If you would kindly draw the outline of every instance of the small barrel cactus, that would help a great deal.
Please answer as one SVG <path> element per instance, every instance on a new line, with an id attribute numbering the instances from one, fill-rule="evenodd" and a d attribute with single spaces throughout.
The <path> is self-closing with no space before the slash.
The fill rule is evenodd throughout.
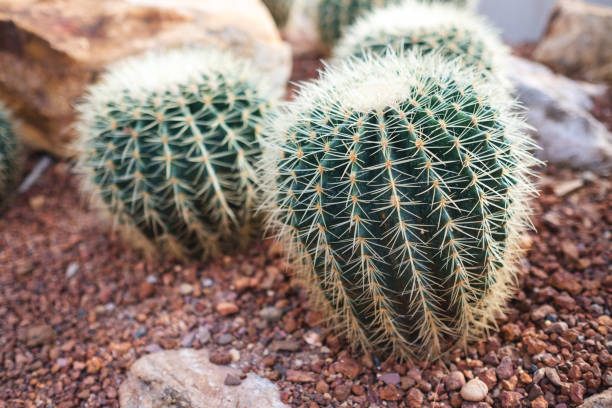
<path id="1" fill-rule="evenodd" d="M 509 51 L 486 21 L 472 12 L 449 5 L 435 4 L 431 5 L 421 4 L 415 1 L 407 1 L 401 4 L 378 9 L 364 16 L 349 28 L 333 52 L 336 59 L 362 55 L 368 53 L 382 54 L 391 47 L 395 52 L 417 51 L 423 54 L 435 52 L 449 59 L 457 59 L 462 63 L 501 78 L 505 77 L 504 73 L 505 59 L 509 55 Z"/>
<path id="2" fill-rule="evenodd" d="M 145 249 L 159 248 L 180 257 L 205 257 L 247 241 L 255 222 L 252 211 L 256 201 L 256 173 L 254 165 L 261 155 L 261 121 L 275 95 L 263 86 L 261 76 L 248 63 L 223 52 L 210 49 L 183 49 L 133 58 L 112 67 L 99 84 L 92 86 L 86 100 L 80 107 L 78 152 L 80 157 L 78 168 L 84 176 L 84 189 L 92 194 L 122 230 L 132 234 L 134 244 Z"/>
<path id="3" fill-rule="evenodd" d="M 351 25 L 359 17 L 377 7 L 383 7 L 387 5 L 400 3 L 402 0 L 320 0 L 318 6 L 317 19 L 317 23 L 321 40 L 327 47 L 331 48 L 342 35 L 345 28 Z"/>
<path id="4" fill-rule="evenodd" d="M 294 4 L 294 0 L 263 0 L 263 2 L 266 6 L 270 12 L 277 26 L 281 28 L 285 26 L 289 19 L 293 4 Z"/>
<path id="5" fill-rule="evenodd" d="M 17 182 L 20 172 L 18 148 L 19 145 L 15 135 L 13 121 L 11 115 L 6 107 L 0 101 L 0 206 L 3 205 L 11 194 Z"/>
<path id="6" fill-rule="evenodd" d="M 281 107 L 267 126 L 271 139 L 261 164 L 270 228 L 276 230 L 297 262 L 296 268 L 308 283 L 316 303 L 351 343 L 381 355 L 399 358 L 435 358 L 455 344 L 464 344 L 492 326 L 512 291 L 519 251 L 519 236 L 528 222 L 528 198 L 535 193 L 528 177 L 530 165 L 536 161 L 529 152 L 532 142 L 525 132 L 524 120 L 514 112 L 515 102 L 506 91 L 485 80 L 477 71 L 463 68 L 437 55 L 410 54 L 399 57 L 391 52 L 383 57 L 368 57 L 364 60 L 350 59 L 327 70 L 317 82 L 303 86 L 297 99 Z"/>

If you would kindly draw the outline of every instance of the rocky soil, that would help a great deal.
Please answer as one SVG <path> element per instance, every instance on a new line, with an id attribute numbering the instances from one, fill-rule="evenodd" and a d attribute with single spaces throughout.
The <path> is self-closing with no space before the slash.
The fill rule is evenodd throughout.
<path id="1" fill-rule="evenodd" d="M 20 195 L 0 216 L 0 407 L 118 407 L 118 390 L 129 369 L 139 357 L 156 351 L 182 348 L 211 349 L 210 362 L 221 365 L 235 364 L 245 373 L 252 372 L 276 382 L 283 402 L 294 407 L 548 407 L 576 407 L 586 398 L 612 386 L 612 274 L 610 269 L 612 229 L 612 187 L 610 177 L 555 168 L 546 169 L 540 182 L 542 195 L 535 203 L 537 214 L 533 222 L 539 233 L 526 235 L 523 244 L 531 249 L 521 267 L 520 289 L 509 307 L 507 317 L 499 321 L 500 331 L 465 350 L 454 351 L 440 362 L 399 364 L 346 350 L 344 341 L 326 330 L 319 316 L 310 310 L 303 288 L 290 280 L 290 268 L 277 244 L 267 241 L 254 245 L 247 253 L 225 256 L 210 262 L 181 265 L 173 261 L 145 260 L 98 221 L 80 196 L 69 163 L 55 163 L 27 193 Z M 312 57 L 297 62 L 293 78 L 312 77 L 318 65 Z M 598 104 L 602 117 L 611 118 L 608 100 Z M 39 158 L 32 154 L 28 162 L 31 168 Z"/>

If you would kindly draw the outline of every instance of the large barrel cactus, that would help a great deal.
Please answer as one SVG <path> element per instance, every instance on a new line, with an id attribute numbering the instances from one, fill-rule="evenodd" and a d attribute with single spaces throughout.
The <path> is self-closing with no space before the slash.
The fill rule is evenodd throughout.
<path id="1" fill-rule="evenodd" d="M 379 354 L 403 358 L 435 358 L 455 344 L 464 344 L 491 327 L 512 291 L 520 234 L 528 223 L 528 198 L 535 193 L 527 175 L 535 160 L 529 152 L 532 143 L 524 131 L 524 121 L 514 111 L 516 102 L 475 70 L 463 69 L 437 55 L 420 56 L 411 54 L 401 57 L 391 53 L 384 57 L 349 60 L 328 70 L 318 81 L 304 86 L 296 100 L 281 108 L 267 127 L 272 139 L 263 161 L 264 189 L 269 192 L 265 205 L 270 214 L 270 224 L 291 252 L 318 305 L 352 343 Z"/>
<path id="2" fill-rule="evenodd" d="M 318 5 L 317 20 L 317 24 L 322 42 L 328 47 L 332 47 L 341 36 L 345 28 L 349 26 L 359 17 L 377 7 L 382 7 L 391 4 L 398 4 L 403 0 L 320 0 Z"/>
<path id="3" fill-rule="evenodd" d="M 450 5 L 436 4 L 429 5 L 413 1 L 406 1 L 401 4 L 378 9 L 362 17 L 352 26 L 348 28 L 345 34 L 332 53 L 338 59 L 370 53 L 383 54 L 389 47 L 398 52 L 418 51 L 424 54 L 435 52 L 449 59 L 457 59 L 462 63 L 501 78 L 505 77 L 504 72 L 505 59 L 509 54 L 508 48 L 504 45 L 495 32 L 484 19 L 467 10 Z"/>
<path id="4" fill-rule="evenodd" d="M 99 83 L 91 88 L 85 103 L 80 106 L 79 168 L 84 175 L 84 188 L 92 194 L 122 230 L 131 233 L 131 241 L 141 247 L 166 251 L 178 256 L 206 257 L 225 247 L 230 248 L 246 242 L 255 223 L 252 210 L 255 204 L 257 179 L 254 164 L 260 158 L 261 128 L 260 123 L 274 95 L 261 84 L 262 76 L 247 63 L 228 54 L 210 49 L 200 50 L 178 50 L 134 58 L 112 67 Z"/>
<path id="5" fill-rule="evenodd" d="M 18 148 L 18 142 L 15 135 L 13 121 L 11 115 L 5 106 L 0 101 L 0 207 L 4 204 L 12 192 L 18 179 L 20 172 Z"/>

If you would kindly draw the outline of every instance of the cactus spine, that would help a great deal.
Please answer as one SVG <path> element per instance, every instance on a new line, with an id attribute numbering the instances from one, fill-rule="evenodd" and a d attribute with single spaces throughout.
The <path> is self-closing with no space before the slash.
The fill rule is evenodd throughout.
<path id="1" fill-rule="evenodd" d="M 236 242 L 245 243 L 255 222 L 251 211 L 256 201 L 255 187 L 257 183 L 254 164 L 260 156 L 260 122 L 273 97 L 272 92 L 261 85 L 261 76 L 247 63 L 228 54 L 210 49 L 200 50 L 177 50 L 130 59 L 111 68 L 99 84 L 92 87 L 86 101 L 80 108 L 79 170 L 84 176 L 84 189 L 92 194 L 122 230 L 134 236 L 132 240 L 137 246 L 153 249 L 154 245 L 179 257 L 189 256 L 204 257 L 217 253 L 220 248 L 233 247 Z"/>
<path id="2" fill-rule="evenodd" d="M 18 148 L 18 142 L 15 135 L 12 117 L 7 108 L 0 102 L 0 206 L 5 204 L 13 189 L 18 180 L 20 172 Z"/>
<path id="3" fill-rule="evenodd" d="M 263 0 L 263 2 L 269 10 L 274 20 L 278 27 L 284 27 L 286 24 L 288 22 L 294 1 L 292 0 Z"/>
<path id="4" fill-rule="evenodd" d="M 328 70 L 317 82 L 303 86 L 297 100 L 286 104 L 267 128 L 273 139 L 264 157 L 265 190 L 269 192 L 264 204 L 270 214 L 269 221 L 298 263 L 297 269 L 307 281 L 316 303 L 354 346 L 399 358 L 435 358 L 454 344 L 464 344 L 492 326 L 511 292 L 518 249 L 518 236 L 528 222 L 527 198 L 535 193 L 528 178 L 529 166 L 536 161 L 528 151 L 532 143 L 524 131 L 524 122 L 514 112 L 515 100 L 473 70 L 462 69 L 436 55 L 399 57 L 391 53 L 383 58 L 349 60 Z"/>
<path id="5" fill-rule="evenodd" d="M 345 35 L 334 50 L 333 54 L 338 59 L 370 53 L 382 54 L 390 47 L 396 52 L 417 51 L 423 54 L 435 52 L 449 59 L 457 59 L 462 63 L 502 79 L 505 77 L 504 72 L 505 59 L 509 54 L 508 50 L 487 22 L 470 11 L 449 5 L 435 4 L 431 5 L 421 4 L 415 1 L 407 1 L 401 4 L 378 9 L 363 17 L 347 30 Z"/>
<path id="6" fill-rule="evenodd" d="M 320 36 L 322 41 L 326 46 L 331 48 L 341 36 L 345 28 L 349 26 L 358 18 L 363 14 L 377 7 L 383 7 L 392 4 L 397 4 L 402 0 L 320 0 L 318 5 L 317 22 Z"/>

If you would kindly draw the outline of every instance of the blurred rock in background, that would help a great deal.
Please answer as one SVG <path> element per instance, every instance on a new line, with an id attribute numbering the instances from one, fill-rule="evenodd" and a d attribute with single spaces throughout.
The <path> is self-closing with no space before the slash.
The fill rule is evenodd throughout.
<path id="1" fill-rule="evenodd" d="M 288 23 L 283 30 L 283 35 L 291 45 L 294 56 L 323 53 L 325 49 L 321 42 L 316 23 L 316 12 L 317 0 L 295 0 Z"/>
<path id="2" fill-rule="evenodd" d="M 548 163 L 569 166 L 574 168 L 594 170 L 609 167 L 612 160 L 612 133 L 590 113 L 594 106 L 592 98 L 603 94 L 606 90 L 606 86 L 576 81 L 554 73 L 544 65 L 524 59 L 513 57 L 509 67 L 510 76 L 521 104 L 525 107 L 528 122 L 533 128 L 532 132 L 535 139 L 542 149 L 535 153 Z"/>
<path id="3" fill-rule="evenodd" d="M 557 71 L 569 75 L 577 75 L 591 81 L 605 81 L 612 82 L 612 7 L 591 5 L 578 0 L 561 0 L 554 10 L 545 35 L 536 48 L 534 55 L 535 59 L 552 67 Z"/>
<path id="4" fill-rule="evenodd" d="M 260 0 L 61 0 L 0 0 L 0 96 L 24 122 L 24 137 L 31 146 L 49 151 L 58 156 L 69 156 L 71 152 L 69 145 L 73 137 L 74 106 L 82 95 L 87 85 L 95 81 L 106 65 L 126 57 L 148 51 L 185 45 L 211 45 L 226 49 L 231 49 L 239 55 L 252 58 L 256 66 L 270 75 L 270 80 L 284 88 L 291 69 L 291 53 L 287 44 L 282 41 L 274 23 Z"/>
<path id="5" fill-rule="evenodd" d="M 538 41 L 545 32 L 550 18 L 559 0 L 514 0 L 510 1 L 504 0 L 480 0 L 478 9 L 479 13 L 486 16 L 499 28 L 504 40 L 512 44 L 531 43 Z M 612 0 L 579 0 L 585 3 L 612 7 Z"/>

